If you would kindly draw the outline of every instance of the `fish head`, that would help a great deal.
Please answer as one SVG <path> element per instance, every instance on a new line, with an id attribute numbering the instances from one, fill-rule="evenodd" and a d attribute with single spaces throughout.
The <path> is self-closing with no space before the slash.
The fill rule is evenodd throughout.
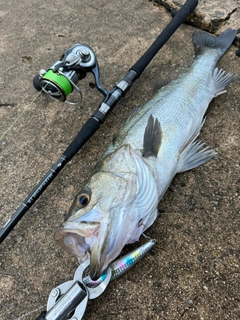
<path id="1" fill-rule="evenodd" d="M 141 234 L 138 224 L 138 220 L 135 216 L 135 207 L 134 202 L 137 189 L 136 179 L 134 174 L 117 175 L 109 172 L 96 172 L 88 181 L 76 197 L 65 220 L 55 234 L 55 239 L 58 244 L 70 253 L 78 258 L 80 263 L 87 259 L 90 255 L 90 275 L 93 280 L 98 279 L 102 273 L 108 266 L 120 253 L 124 246 L 137 240 Z"/>

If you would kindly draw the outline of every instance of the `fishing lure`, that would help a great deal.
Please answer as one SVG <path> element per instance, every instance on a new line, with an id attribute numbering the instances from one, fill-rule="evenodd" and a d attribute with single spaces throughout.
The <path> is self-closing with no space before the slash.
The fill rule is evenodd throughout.
<path id="1" fill-rule="evenodd" d="M 112 262 L 109 266 L 111 270 L 111 279 L 109 280 L 113 280 L 120 276 L 130 269 L 152 249 L 155 244 L 156 240 L 152 239 L 151 238 L 148 242 L 136 249 Z M 104 271 L 100 277 L 100 278 L 95 281 L 91 279 L 89 275 L 84 277 L 83 282 L 87 287 L 92 288 L 96 287 L 101 283 L 104 281 L 107 276 L 107 271 Z"/>
<path id="2" fill-rule="evenodd" d="M 89 266 L 90 260 L 87 260 L 79 265 L 74 275 L 74 279 L 61 284 L 52 290 L 49 296 L 47 306 L 47 311 L 43 311 L 36 320 L 44 320 L 69 319 L 67 315 L 71 314 L 72 315 L 71 319 L 81 320 L 83 316 L 89 299 L 93 299 L 101 295 L 105 290 L 110 281 L 120 276 L 131 268 L 152 249 L 156 241 L 151 238 L 148 242 L 136 249 L 111 263 L 98 280 L 95 281 L 91 279 L 89 275 L 84 276 Z"/>

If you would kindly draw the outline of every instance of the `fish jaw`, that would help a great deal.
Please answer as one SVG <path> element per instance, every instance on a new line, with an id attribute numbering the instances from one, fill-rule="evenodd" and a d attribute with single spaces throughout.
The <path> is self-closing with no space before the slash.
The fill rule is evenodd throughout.
<path id="1" fill-rule="evenodd" d="M 83 262 L 89 257 L 89 253 L 94 242 L 95 242 L 99 227 L 99 222 L 86 223 L 84 222 L 72 221 L 68 222 L 68 221 L 63 223 L 60 227 L 55 233 L 54 237 L 57 244 L 67 251 L 72 255 L 76 256 L 79 262 Z"/>
<path id="2" fill-rule="evenodd" d="M 108 223 L 104 224 L 102 223 L 99 229 L 98 238 L 93 245 L 90 256 L 90 275 L 91 279 L 96 280 L 100 277 L 101 273 L 107 268 L 109 263 L 110 263 L 109 259 L 107 259 L 107 250 L 106 245 L 108 236 Z"/>
<path id="3" fill-rule="evenodd" d="M 72 255 L 76 256 L 80 264 L 90 257 L 90 275 L 93 280 L 98 279 L 102 273 L 108 266 L 121 252 L 124 246 L 129 243 L 132 243 L 138 240 L 144 229 L 144 224 L 139 225 L 139 212 L 134 200 L 132 203 L 123 202 L 122 205 L 110 209 L 108 213 L 102 212 L 97 206 L 85 214 L 78 218 L 70 221 L 68 220 L 63 223 L 55 234 L 55 239 L 58 244 Z M 129 216 L 125 214 L 129 212 Z"/>
<path id="4" fill-rule="evenodd" d="M 136 217 L 139 214 L 134 202 L 131 206 L 127 208 L 124 204 L 120 207 L 112 209 L 109 213 L 108 218 L 105 222 L 101 224 L 98 230 L 98 236 L 97 241 L 93 245 L 91 250 L 90 261 L 90 276 L 93 280 L 97 280 L 103 272 L 115 258 L 117 258 L 126 244 L 132 243 L 138 240 L 143 231 L 143 225 L 139 226 Z M 130 215 L 126 217 L 126 211 Z"/>
<path id="5" fill-rule="evenodd" d="M 67 251 L 72 255 L 76 256 L 80 263 L 84 262 L 90 255 L 90 275 L 93 280 L 98 279 L 102 273 L 115 258 L 119 255 L 126 244 L 134 242 L 139 238 L 143 230 L 141 226 L 139 227 L 134 218 L 134 214 L 131 220 L 125 218 L 126 208 L 113 208 L 108 215 L 99 213 L 102 218 L 97 222 L 88 222 L 84 221 L 84 216 L 74 221 L 65 221 L 55 233 L 55 239 L 58 245 Z M 88 212 L 85 216 L 96 216 L 96 208 Z M 83 220 L 83 221 L 76 221 L 78 220 Z"/>

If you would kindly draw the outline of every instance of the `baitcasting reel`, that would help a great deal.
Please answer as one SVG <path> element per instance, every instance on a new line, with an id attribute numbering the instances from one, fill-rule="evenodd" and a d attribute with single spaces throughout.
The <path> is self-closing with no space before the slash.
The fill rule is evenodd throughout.
<path id="1" fill-rule="evenodd" d="M 95 80 L 95 84 L 97 88 L 104 96 L 108 96 L 108 92 L 100 85 L 100 78 L 99 69 L 96 57 L 94 52 L 89 46 L 81 44 L 76 44 L 71 48 L 61 57 L 60 61 L 55 62 L 47 71 L 43 69 L 40 70 L 39 74 L 34 77 L 33 82 L 34 87 L 39 91 L 43 91 L 53 99 L 63 102 L 65 101 L 71 104 L 74 103 L 66 100 L 69 94 L 75 89 L 79 92 L 81 98 L 81 92 L 77 84 L 80 80 L 86 77 L 87 72 L 93 73 Z"/>

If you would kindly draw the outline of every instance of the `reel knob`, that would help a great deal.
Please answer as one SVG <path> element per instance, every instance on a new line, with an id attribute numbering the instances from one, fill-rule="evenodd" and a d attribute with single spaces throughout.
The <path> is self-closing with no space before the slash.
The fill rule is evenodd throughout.
<path id="1" fill-rule="evenodd" d="M 42 87 L 40 85 L 40 78 L 38 73 L 33 79 L 33 84 L 34 88 L 38 91 L 41 91 L 42 89 Z"/>

